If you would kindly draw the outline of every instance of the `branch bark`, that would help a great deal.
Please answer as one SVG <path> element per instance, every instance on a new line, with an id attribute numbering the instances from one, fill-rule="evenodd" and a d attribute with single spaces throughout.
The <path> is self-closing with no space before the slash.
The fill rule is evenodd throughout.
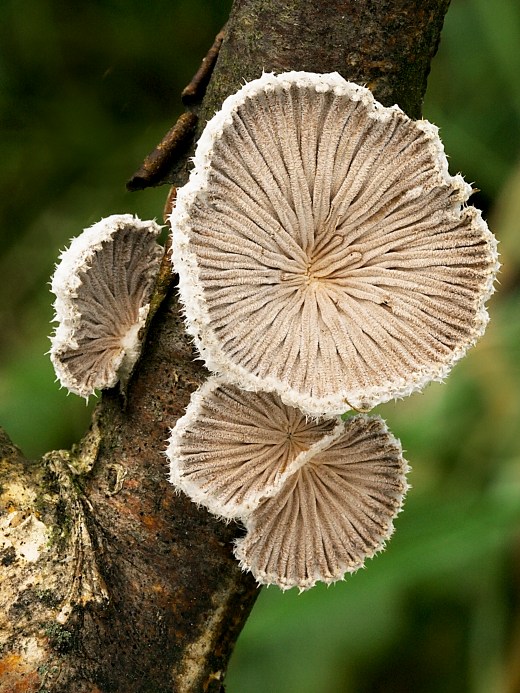
<path id="1" fill-rule="evenodd" d="M 191 393 L 206 376 L 185 335 L 174 286 L 170 285 L 153 319 L 144 353 L 124 396 L 116 389 L 104 393 L 86 437 L 71 451 L 53 451 L 37 462 L 28 461 L 3 434 L 0 443 L 0 693 L 16 691 L 64 693 L 188 693 L 220 691 L 229 655 L 258 593 L 254 580 L 239 570 L 230 550 L 233 539 L 241 532 L 240 526 L 223 524 L 173 491 L 166 480 L 167 468 L 163 452 L 169 429 L 183 412 Z M 199 116 L 198 133 L 225 97 L 265 70 L 339 71 L 345 78 L 368 85 L 386 106 L 397 102 L 410 116 L 419 117 L 431 59 L 436 51 L 448 0 L 322 0 L 319 4 L 301 0 L 235 0 L 226 34 L 202 104 L 190 98 L 189 112 Z M 190 148 L 174 154 L 152 183 L 184 185 L 188 175 Z"/>

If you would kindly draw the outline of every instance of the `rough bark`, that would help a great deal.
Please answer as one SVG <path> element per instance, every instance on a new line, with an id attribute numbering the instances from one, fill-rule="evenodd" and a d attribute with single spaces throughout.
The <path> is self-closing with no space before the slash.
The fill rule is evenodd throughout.
<path id="1" fill-rule="evenodd" d="M 124 397 L 115 389 L 104 394 L 85 438 L 72 451 L 56 451 L 35 462 L 27 461 L 3 434 L 0 443 L 0 693 L 29 691 L 75 693 L 219 692 L 231 650 L 256 598 L 257 589 L 250 575 L 240 573 L 230 548 L 241 527 L 220 523 L 180 495 L 175 495 L 166 480 L 165 442 L 169 429 L 183 412 L 191 393 L 206 375 L 184 333 L 174 288 L 163 274 L 166 295 L 152 321 L 144 354 Z M 397 103 L 412 116 L 419 116 L 431 58 L 435 53 L 448 0 L 323 0 L 319 4 L 303 0 L 236 0 L 216 65 L 202 104 L 191 92 L 189 110 L 199 116 L 199 130 L 227 95 L 264 70 L 339 71 L 345 78 L 369 85 L 384 104 Z M 173 153 L 153 183 L 185 183 L 188 167 L 189 146 Z"/>

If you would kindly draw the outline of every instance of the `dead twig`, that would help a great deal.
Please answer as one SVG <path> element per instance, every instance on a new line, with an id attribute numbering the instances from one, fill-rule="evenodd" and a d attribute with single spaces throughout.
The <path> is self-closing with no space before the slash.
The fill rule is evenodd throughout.
<path id="1" fill-rule="evenodd" d="M 201 102 L 204 95 L 220 50 L 221 45 L 225 37 L 227 25 L 225 25 L 217 35 L 213 44 L 204 58 L 199 68 L 188 85 L 186 86 L 181 95 L 182 100 L 185 105 L 190 105 Z"/>
<path id="2" fill-rule="evenodd" d="M 132 192 L 163 183 L 164 177 L 172 163 L 173 158 L 184 154 L 194 138 L 198 117 L 193 111 L 187 111 L 180 116 L 175 124 L 167 133 L 156 147 L 145 159 L 143 163 L 126 184 L 127 189 Z M 188 106 L 193 106 L 201 102 L 212 74 L 226 30 L 225 26 L 217 35 L 213 44 L 204 58 L 199 68 L 189 83 L 182 92 L 181 97 L 184 104 Z"/>
<path id="3" fill-rule="evenodd" d="M 173 157 L 185 151 L 193 139 L 198 118 L 196 114 L 189 112 L 185 112 L 180 116 L 175 124 L 167 133 L 156 147 L 145 159 L 143 163 L 126 184 L 127 189 L 132 192 L 150 187 L 160 182 Z"/>

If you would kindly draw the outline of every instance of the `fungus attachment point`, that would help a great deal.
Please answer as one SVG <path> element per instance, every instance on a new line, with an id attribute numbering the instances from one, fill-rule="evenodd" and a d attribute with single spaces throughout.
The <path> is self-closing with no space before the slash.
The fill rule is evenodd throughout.
<path id="1" fill-rule="evenodd" d="M 314 422 L 309 420 L 297 409 L 285 406 L 276 394 L 243 391 L 216 378 L 210 379 L 194 394 L 185 414 L 172 430 L 166 454 L 170 461 L 170 480 L 178 488 L 182 490 L 195 502 L 202 504 L 217 516 L 228 518 L 246 517 L 263 498 L 276 492 L 292 469 L 300 464 L 313 446 L 331 435 L 337 425 L 337 421 Z"/>
<path id="2" fill-rule="evenodd" d="M 246 389 L 277 392 L 284 402 L 314 416 L 342 414 L 345 400 L 362 410 L 419 389 L 432 380 L 440 380 L 484 331 L 487 320 L 486 305 L 498 266 L 496 243 L 476 208 L 464 206 L 472 188 L 459 176 L 451 176 L 436 127 L 425 121 L 411 121 L 398 107 L 383 108 L 367 89 L 345 81 L 340 75 L 292 72 L 280 75 L 265 74 L 227 99 L 200 137 L 189 182 L 180 192 L 170 219 L 173 231 L 173 258 L 189 331 L 208 367 Z"/>
<path id="3" fill-rule="evenodd" d="M 62 253 L 51 283 L 52 290 L 56 297 L 54 305 L 57 327 L 51 339 L 50 355 L 57 376 L 62 385 L 86 399 L 97 390 L 112 387 L 120 380 L 124 383 L 129 376 L 139 355 L 150 300 L 163 251 L 155 239 L 162 229 L 153 221 L 142 221 L 131 215 L 111 215 L 94 225 L 72 240 L 69 248 Z"/>
<path id="4" fill-rule="evenodd" d="M 381 418 L 358 415 L 343 423 L 342 429 L 335 439 L 310 458 L 285 480 L 280 490 L 261 504 L 246 520 L 247 535 L 236 542 L 235 553 L 243 568 L 251 571 L 260 584 L 275 584 L 284 590 L 295 586 L 304 591 L 319 581 L 331 583 L 360 568 L 365 560 L 384 548 L 385 542 L 393 532 L 393 520 L 400 510 L 407 487 L 406 478 L 407 464 L 403 459 L 400 444 L 389 432 Z"/>

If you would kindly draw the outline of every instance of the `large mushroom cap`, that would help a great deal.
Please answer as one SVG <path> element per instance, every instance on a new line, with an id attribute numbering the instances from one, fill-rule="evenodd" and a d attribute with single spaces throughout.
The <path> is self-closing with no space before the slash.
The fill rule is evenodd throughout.
<path id="1" fill-rule="evenodd" d="M 166 453 L 170 461 L 170 480 L 178 488 L 182 490 L 195 502 L 202 504 L 218 516 L 228 518 L 246 517 L 263 498 L 276 492 L 295 465 L 301 464 L 308 451 L 327 442 L 338 426 L 337 421 L 310 422 L 298 409 L 284 405 L 276 394 L 244 391 L 217 378 L 210 378 L 201 388 L 193 394 L 185 415 L 179 419 L 172 430 Z"/>
<path id="2" fill-rule="evenodd" d="M 338 414 L 352 407 L 365 408 L 415 391 L 433 379 L 441 379 L 483 332 L 487 321 L 485 306 L 498 267 L 496 243 L 476 208 L 464 206 L 472 190 L 460 176 L 450 176 L 437 129 L 426 121 L 412 122 L 400 109 L 381 106 L 366 89 L 345 81 L 340 75 L 293 72 L 279 75 L 265 74 L 230 97 L 208 124 L 198 144 L 190 181 L 180 192 L 172 217 L 174 265 L 180 276 L 180 290 L 188 327 L 207 366 L 246 388 L 276 391 L 286 403 L 297 406 L 310 415 Z"/>
<path id="3" fill-rule="evenodd" d="M 260 584 L 275 584 L 285 590 L 295 586 L 302 590 L 310 588 L 318 581 L 331 583 L 360 568 L 366 560 L 384 547 L 385 541 L 393 532 L 393 520 L 401 508 L 407 485 L 405 477 L 407 466 L 403 459 L 400 444 L 388 431 L 383 421 L 377 417 L 356 416 L 345 423 L 343 430 L 328 447 L 306 461 L 287 479 L 277 494 L 267 499 L 246 519 L 247 535 L 236 543 L 235 554 L 244 569 L 250 570 Z"/>
<path id="4" fill-rule="evenodd" d="M 114 386 L 120 378 L 128 375 L 140 353 L 141 331 L 145 323 L 149 308 L 149 302 L 163 251 L 155 240 L 161 229 L 154 221 L 142 221 L 130 214 L 111 216 L 97 223 L 72 240 L 69 248 L 62 253 L 51 283 L 51 288 L 56 297 L 54 305 L 57 327 L 52 337 L 50 355 L 58 378 L 63 386 L 86 399 L 96 390 Z"/>

